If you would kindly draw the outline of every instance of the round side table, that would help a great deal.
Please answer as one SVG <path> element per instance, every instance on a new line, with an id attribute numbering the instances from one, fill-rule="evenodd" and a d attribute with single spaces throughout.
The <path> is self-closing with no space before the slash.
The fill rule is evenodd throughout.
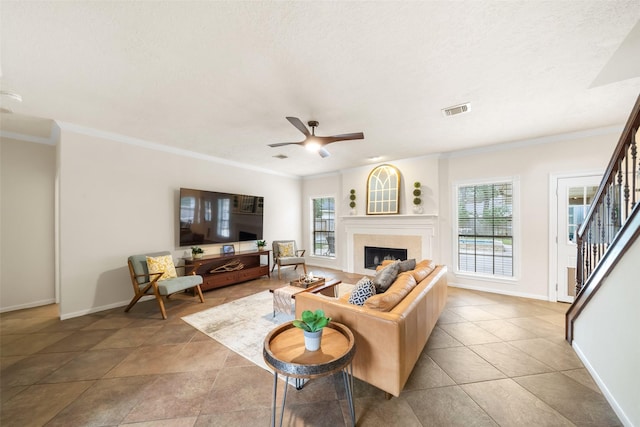
<path id="1" fill-rule="evenodd" d="M 274 370 L 274 378 L 271 426 L 275 427 L 278 374 L 285 375 L 285 383 L 280 420 L 280 426 L 282 426 L 287 390 L 288 381 L 290 377 L 295 378 L 297 390 L 301 389 L 305 380 L 330 375 L 342 370 L 345 389 L 351 417 L 352 425 L 355 426 L 355 412 L 353 398 L 353 388 L 352 361 L 355 354 L 355 341 L 352 332 L 344 325 L 332 321 L 323 331 L 320 351 L 309 351 L 305 349 L 303 331 L 295 327 L 292 322 L 285 323 L 272 330 L 264 340 L 263 355 L 266 364 Z"/>

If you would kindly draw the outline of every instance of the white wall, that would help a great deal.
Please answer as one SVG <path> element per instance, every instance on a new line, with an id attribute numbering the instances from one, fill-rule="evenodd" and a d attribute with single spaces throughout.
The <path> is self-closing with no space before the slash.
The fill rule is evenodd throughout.
<path id="1" fill-rule="evenodd" d="M 640 324 L 640 312 L 637 307 L 640 297 L 640 288 L 638 280 L 637 263 L 640 258 L 640 239 L 637 240 L 614 268 L 574 323 L 574 337 L 573 346 L 583 362 L 594 378 L 625 426 L 640 426 L 640 334 L 637 329 Z"/>
<path id="2" fill-rule="evenodd" d="M 55 146 L 16 140 L 2 137 L 0 141 L 0 198 L 1 238 L 0 261 L 0 311 L 16 310 L 55 302 L 54 263 L 54 216 Z"/>
<path id="3" fill-rule="evenodd" d="M 620 135 L 619 133 L 608 133 L 604 135 L 586 136 L 576 136 L 570 139 L 557 137 L 544 143 L 495 146 L 490 149 L 456 153 L 442 157 L 439 167 L 440 175 L 440 235 L 442 262 L 449 266 L 449 283 L 457 286 L 540 299 L 548 299 L 549 238 L 549 208 L 550 204 L 549 183 L 550 174 L 596 171 L 604 172 Z M 453 223 L 453 186 L 460 181 L 498 178 L 502 177 L 517 177 L 519 181 L 520 197 L 519 209 L 521 214 L 519 228 L 520 241 L 514 241 L 515 250 L 520 249 L 516 269 L 519 273 L 514 281 L 485 280 L 456 274 L 454 249 L 452 243 L 456 227 Z"/>
<path id="4" fill-rule="evenodd" d="M 366 215 L 366 188 L 368 176 L 374 168 L 383 164 L 389 164 L 396 167 L 401 173 L 400 210 L 400 215 L 413 215 L 413 183 L 418 180 L 422 185 L 423 214 L 437 215 L 439 199 L 438 192 L 438 156 L 423 156 L 414 158 L 378 163 L 366 166 L 344 170 L 339 173 L 308 177 L 303 180 L 303 226 L 304 234 L 303 238 L 308 251 L 311 245 L 310 236 L 312 228 L 310 206 L 309 202 L 312 197 L 327 196 L 334 196 L 336 200 L 336 257 L 332 259 L 320 257 L 311 257 L 307 260 L 308 264 L 337 269 L 345 270 L 347 265 L 346 254 L 345 230 L 341 217 L 351 215 L 350 201 L 349 197 L 351 188 L 356 190 L 356 215 Z"/>
<path id="5" fill-rule="evenodd" d="M 97 133 L 62 124 L 59 151 L 60 198 L 59 203 L 60 250 L 61 318 L 67 318 L 126 304 L 133 295 L 126 265 L 128 255 L 170 249 L 176 258 L 183 256 L 185 248 L 179 248 L 177 242 L 178 190 L 182 187 L 265 196 L 264 215 L 265 239 L 269 241 L 285 236 L 299 240 L 301 236 L 301 182 L 299 178 L 275 175 L 227 164 L 146 147 L 129 138 Z M 205 251 L 219 252 L 219 246 L 204 247 Z M 253 242 L 235 249 L 255 247 Z"/>

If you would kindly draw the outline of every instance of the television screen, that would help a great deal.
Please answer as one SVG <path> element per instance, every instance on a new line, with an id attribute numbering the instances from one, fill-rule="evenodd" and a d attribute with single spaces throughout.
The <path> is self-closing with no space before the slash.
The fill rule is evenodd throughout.
<path id="1" fill-rule="evenodd" d="M 181 188 L 180 193 L 179 216 L 179 240 L 180 246 L 189 246 L 257 240 L 263 238 L 263 197 Z"/>

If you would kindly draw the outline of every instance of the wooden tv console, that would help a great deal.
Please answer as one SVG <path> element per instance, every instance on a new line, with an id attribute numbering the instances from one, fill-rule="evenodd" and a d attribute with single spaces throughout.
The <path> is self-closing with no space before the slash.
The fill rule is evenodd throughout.
<path id="1" fill-rule="evenodd" d="M 195 268 L 195 273 L 203 277 L 202 291 L 209 290 L 258 278 L 265 275 L 270 276 L 270 250 L 256 250 L 242 251 L 231 254 L 209 255 L 203 257 L 199 259 L 185 259 L 185 266 Z M 261 256 L 266 256 L 267 260 L 266 264 L 261 264 Z"/>

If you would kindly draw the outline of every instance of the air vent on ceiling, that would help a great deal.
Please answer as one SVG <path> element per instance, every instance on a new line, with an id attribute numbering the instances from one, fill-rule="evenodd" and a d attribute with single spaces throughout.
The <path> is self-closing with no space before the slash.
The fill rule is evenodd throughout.
<path id="1" fill-rule="evenodd" d="M 442 112 L 445 117 L 452 116 L 468 112 L 471 108 L 469 103 L 465 103 L 463 104 L 462 104 L 442 109 Z"/>
<path id="2" fill-rule="evenodd" d="M 273 158 L 284 159 L 288 158 L 288 156 L 282 154 L 279 154 L 272 157 L 275 157 Z"/>

